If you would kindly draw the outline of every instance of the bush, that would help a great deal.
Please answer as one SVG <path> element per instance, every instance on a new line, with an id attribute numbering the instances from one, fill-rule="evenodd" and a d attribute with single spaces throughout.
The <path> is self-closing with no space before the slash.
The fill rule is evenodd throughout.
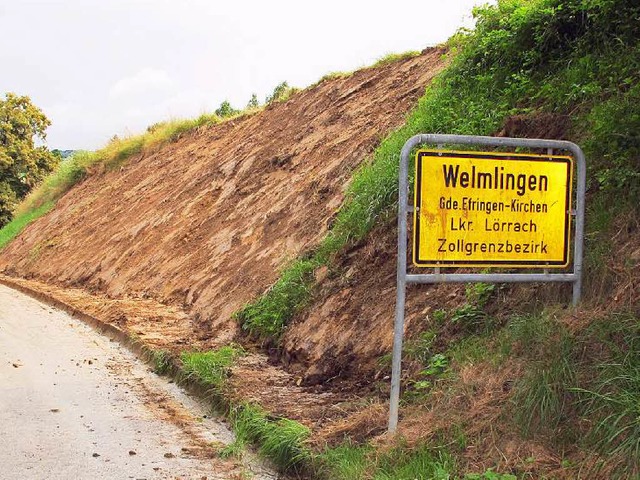
<path id="1" fill-rule="evenodd" d="M 241 112 L 233 108 L 229 102 L 226 100 L 221 103 L 218 109 L 214 110 L 216 115 L 221 118 L 226 118 L 231 117 L 236 115 Z"/>
<path id="2" fill-rule="evenodd" d="M 276 86 L 271 94 L 266 97 L 265 104 L 269 105 L 276 102 L 282 102 L 288 100 L 290 96 L 298 91 L 295 87 L 290 87 L 286 81 L 284 81 Z"/>

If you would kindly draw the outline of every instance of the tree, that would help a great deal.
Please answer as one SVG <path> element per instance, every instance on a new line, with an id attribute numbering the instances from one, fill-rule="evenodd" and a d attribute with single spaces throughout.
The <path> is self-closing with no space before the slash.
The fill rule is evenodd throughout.
<path id="1" fill-rule="evenodd" d="M 219 108 L 215 110 L 215 114 L 220 117 L 223 118 L 230 117 L 239 113 L 239 111 L 233 108 L 230 103 L 230 102 L 226 100 L 221 103 L 221 104 Z"/>
<path id="2" fill-rule="evenodd" d="M 15 206 L 49 173 L 58 165 L 60 158 L 49 151 L 46 146 L 35 146 L 34 137 L 43 142 L 46 140 L 46 129 L 51 123 L 39 108 L 32 104 L 30 98 L 26 96 L 19 96 L 13 93 L 6 93 L 5 98 L 0 98 L 0 228 L 11 220 Z"/>
<path id="3" fill-rule="evenodd" d="M 258 98 L 256 94 L 254 93 L 253 93 L 247 105 L 247 109 L 256 109 L 260 106 Z"/>
<path id="4" fill-rule="evenodd" d="M 267 105 L 269 105 L 276 102 L 280 102 L 288 100 L 288 98 L 298 90 L 294 87 L 290 87 L 286 81 L 284 81 L 275 87 L 271 95 L 267 96 L 265 101 Z"/>

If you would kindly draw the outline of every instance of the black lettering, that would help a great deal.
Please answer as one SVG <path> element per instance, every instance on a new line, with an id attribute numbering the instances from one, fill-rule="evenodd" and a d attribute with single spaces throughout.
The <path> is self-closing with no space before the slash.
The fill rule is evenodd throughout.
<path id="1" fill-rule="evenodd" d="M 548 177 L 545 175 L 541 175 L 539 176 L 538 189 L 540 191 L 547 191 L 548 189 Z"/>
<path id="2" fill-rule="evenodd" d="M 477 175 L 477 188 L 487 189 L 491 189 L 492 187 L 492 177 L 490 173 L 479 172 Z"/>
<path id="3" fill-rule="evenodd" d="M 515 188 L 515 176 L 512 174 L 506 174 L 506 182 L 505 188 L 508 190 L 514 190 Z"/>
<path id="4" fill-rule="evenodd" d="M 460 186 L 464 188 L 466 188 L 470 185 L 469 184 L 470 177 L 468 172 L 462 172 L 460 175 Z"/>
<path id="5" fill-rule="evenodd" d="M 522 174 L 520 174 L 519 176 L 518 174 L 517 185 L 517 194 L 520 196 L 524 195 L 526 191 L 526 179 L 527 179 L 526 175 Z"/>
<path id="6" fill-rule="evenodd" d="M 455 165 L 455 172 L 452 165 L 443 165 L 443 171 L 445 182 L 445 186 L 448 187 L 451 185 L 455 188 L 457 186 L 457 182 L 459 170 L 459 165 Z M 448 166 L 448 171 L 446 170 Z"/>

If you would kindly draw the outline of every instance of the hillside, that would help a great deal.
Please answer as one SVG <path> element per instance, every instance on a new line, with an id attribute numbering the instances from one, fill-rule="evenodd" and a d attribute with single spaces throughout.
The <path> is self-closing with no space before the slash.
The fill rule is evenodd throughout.
<path id="1" fill-rule="evenodd" d="M 381 67 L 362 70 L 346 78 L 325 81 L 296 95 L 288 102 L 271 105 L 265 111 L 186 134 L 176 142 L 159 149 L 132 157 L 121 169 L 89 178 L 58 201 L 55 210 L 26 229 L 18 240 L 3 251 L 0 268 L 9 274 L 63 286 L 77 286 L 115 298 L 144 298 L 185 309 L 198 337 L 211 339 L 206 345 L 223 344 L 235 338 L 238 324 L 230 316 L 273 284 L 284 264 L 314 246 L 323 237 L 343 199 L 345 189 L 354 170 L 368 156 L 386 133 L 400 125 L 432 77 L 442 68 L 442 50 L 433 49 L 420 56 Z"/>
<path id="2" fill-rule="evenodd" d="M 132 338 L 154 349 L 157 370 L 176 369 L 204 382 L 220 396 L 241 440 L 261 444 L 263 453 L 303 478 L 512 480 L 518 478 L 639 479 L 640 465 L 640 136 L 640 6 L 620 0 L 504 0 L 476 10 L 477 29 L 454 36 L 446 46 L 324 81 L 258 113 L 184 132 L 171 141 L 130 156 L 117 169 L 96 170 L 61 198 L 50 212 L 33 223 L 0 253 L 0 280 L 45 296 L 118 327 Z M 583 300 L 578 308 L 570 308 L 568 285 L 419 285 L 409 287 L 399 436 L 385 435 L 395 295 L 397 167 L 400 148 L 415 133 L 445 133 L 563 139 L 577 142 L 587 154 L 588 182 Z"/>

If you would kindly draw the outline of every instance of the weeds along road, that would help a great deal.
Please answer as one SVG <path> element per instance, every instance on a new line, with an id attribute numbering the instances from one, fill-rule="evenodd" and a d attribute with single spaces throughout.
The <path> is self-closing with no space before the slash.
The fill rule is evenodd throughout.
<path id="1" fill-rule="evenodd" d="M 256 463 L 242 465 L 218 459 L 212 444 L 230 443 L 232 435 L 223 425 L 205 416 L 207 412 L 202 405 L 186 395 L 173 384 L 155 375 L 128 351 L 68 315 L 0 285 L 0 479 L 164 479 L 168 478 L 223 479 L 243 478 L 251 470 L 257 480 L 278 478 Z"/>

